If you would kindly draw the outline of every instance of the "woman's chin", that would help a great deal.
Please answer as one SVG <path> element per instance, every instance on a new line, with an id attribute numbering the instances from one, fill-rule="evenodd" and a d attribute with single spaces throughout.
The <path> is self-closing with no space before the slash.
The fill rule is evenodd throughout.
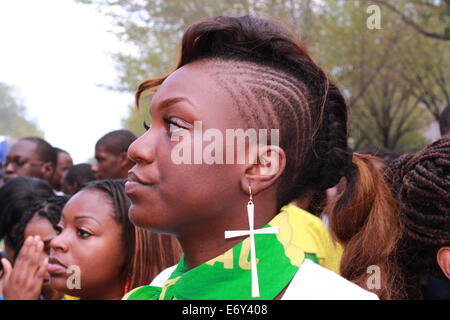
<path id="1" fill-rule="evenodd" d="M 51 277 L 49 283 L 50 287 L 54 290 L 61 293 L 73 296 L 79 296 L 80 289 L 70 289 L 67 282 L 68 280 L 67 278 L 59 277 Z"/>
<path id="2" fill-rule="evenodd" d="M 143 210 L 142 206 L 137 204 L 132 204 L 130 207 L 128 212 L 128 216 L 130 220 L 134 225 L 142 228 L 146 228 L 150 227 L 152 221 L 148 221 L 151 214 L 149 211 Z"/>

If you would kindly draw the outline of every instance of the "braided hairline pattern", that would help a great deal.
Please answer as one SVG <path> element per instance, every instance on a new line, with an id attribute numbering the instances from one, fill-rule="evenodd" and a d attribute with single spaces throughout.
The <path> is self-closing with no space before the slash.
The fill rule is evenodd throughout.
<path id="1" fill-rule="evenodd" d="M 271 67 L 246 61 L 238 61 L 231 59 L 215 58 L 207 69 L 234 100 L 240 113 L 246 122 L 264 128 L 280 128 L 280 145 L 287 153 L 286 157 L 288 162 L 284 176 L 282 180 L 287 187 L 283 192 L 285 198 L 282 202 L 290 201 L 307 188 L 325 189 L 337 183 L 342 176 L 346 174 L 347 167 L 352 157 L 348 156 L 347 139 L 346 106 L 336 87 L 331 84 L 330 96 L 334 95 L 335 101 L 311 98 L 311 89 L 305 85 L 304 80 L 294 77 L 291 73 Z M 305 166 L 309 167 L 308 173 L 301 169 Z M 326 89 L 330 85 L 325 77 Z M 288 189 L 290 194 L 285 194 Z"/>
<path id="2" fill-rule="evenodd" d="M 280 145 L 285 150 L 291 150 L 292 155 L 287 155 L 287 159 L 295 162 L 293 167 L 298 169 L 304 161 L 305 155 L 311 146 L 311 138 L 313 134 L 313 123 L 307 95 L 310 91 L 301 81 L 286 73 L 250 62 L 215 59 L 207 69 L 213 76 L 224 90 L 231 96 L 237 107 L 240 114 L 249 127 L 271 129 L 280 129 Z M 297 170 L 289 175 L 292 181 L 296 180 L 300 172 Z"/>
<path id="3" fill-rule="evenodd" d="M 294 199 L 304 190 L 322 191 L 338 183 L 339 179 L 350 171 L 352 157 L 347 145 L 347 106 L 339 90 L 331 83 L 323 70 L 314 63 L 301 44 L 296 41 L 285 29 L 275 23 L 245 16 L 240 18 L 220 17 L 198 23 L 188 28 L 183 36 L 181 54 L 177 69 L 187 64 L 202 60 L 214 60 L 219 66 L 206 71 L 212 73 L 222 86 L 236 102 L 237 108 L 243 119 L 250 126 L 255 123 L 262 124 L 262 128 L 280 128 L 280 145 L 286 153 L 286 168 L 281 179 L 277 197 L 279 207 Z M 136 94 L 137 103 L 142 92 L 156 89 L 166 77 L 150 79 L 141 84 Z M 236 74 L 236 65 L 242 67 L 245 71 Z M 270 124 L 271 118 L 275 118 L 274 127 Z M 309 170 L 302 170 L 303 166 Z"/>

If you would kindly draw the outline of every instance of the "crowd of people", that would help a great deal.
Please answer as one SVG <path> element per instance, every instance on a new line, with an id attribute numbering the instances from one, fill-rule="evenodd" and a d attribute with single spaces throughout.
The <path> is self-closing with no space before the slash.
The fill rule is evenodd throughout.
<path id="1" fill-rule="evenodd" d="M 442 113 L 440 125 L 442 137 L 417 152 L 400 155 L 378 147 L 352 151 L 349 145 L 348 110 L 344 97 L 295 37 L 275 22 L 247 16 L 237 18 L 220 16 L 194 23 L 183 35 L 179 60 L 174 70 L 165 76 L 144 81 L 136 92 L 137 106 L 143 93 L 154 91 L 151 107 L 152 125 L 139 139 L 128 130 L 111 131 L 100 138 L 94 147 L 96 164 L 74 164 L 70 154 L 38 137 L 24 137 L 12 144 L 2 163 L 2 185 L 0 189 L 0 237 L 3 241 L 0 286 L 0 295 L 4 300 L 23 299 L 193 299 L 450 299 L 450 106 Z M 280 129 L 280 138 L 257 148 L 257 162 L 230 164 L 174 164 L 170 156 L 175 143 L 172 136 L 177 129 L 192 133 L 194 120 L 223 132 L 230 128 Z"/>

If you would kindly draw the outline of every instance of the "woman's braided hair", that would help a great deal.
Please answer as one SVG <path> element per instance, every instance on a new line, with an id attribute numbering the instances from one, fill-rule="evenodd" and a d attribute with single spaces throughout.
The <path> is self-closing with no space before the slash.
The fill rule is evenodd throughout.
<path id="1" fill-rule="evenodd" d="M 446 278 L 437 263 L 436 258 L 437 251 L 444 246 L 450 246 L 450 137 L 445 137 L 431 144 L 415 154 L 405 154 L 392 163 L 390 178 L 398 199 L 398 211 L 403 230 L 403 234 L 400 246 L 400 260 L 409 280 L 415 275 L 428 274 L 442 278 Z M 414 283 L 418 286 L 418 278 Z"/>
<path id="2" fill-rule="evenodd" d="M 176 69 L 196 61 L 213 61 L 208 67 L 208 72 L 213 74 L 224 91 L 228 92 L 235 102 L 240 114 L 249 127 L 260 129 L 280 129 L 280 145 L 286 153 L 287 162 L 278 193 L 278 207 L 288 203 L 305 191 L 323 191 L 337 184 L 341 177 L 349 173 L 354 167 L 352 163 L 352 153 L 348 145 L 347 107 L 344 98 L 337 87 L 329 81 L 327 74 L 315 63 L 301 43 L 288 31 L 276 22 L 249 16 L 237 17 L 220 16 L 199 22 L 189 27 L 183 35 L 180 58 Z M 138 106 L 141 94 L 148 90 L 155 90 L 168 76 L 143 81 L 136 93 L 136 102 Z"/>
<path id="3" fill-rule="evenodd" d="M 277 194 L 277 209 L 303 195 L 319 193 L 335 185 L 344 177 L 349 182 L 334 204 L 327 209 L 333 236 L 346 245 L 341 265 L 342 275 L 366 289 L 367 267 L 373 264 L 379 265 L 383 272 L 383 289 L 376 293 L 382 298 L 393 298 L 395 281 L 389 259 L 396 245 L 397 224 L 394 204 L 391 200 L 390 191 L 381 174 L 375 175 L 371 160 L 353 153 L 348 144 L 349 129 L 348 124 L 348 109 L 344 98 L 337 86 L 332 83 L 325 72 L 312 59 L 303 45 L 285 28 L 277 22 L 248 16 L 238 17 L 219 16 L 200 21 L 188 27 L 182 38 L 180 56 L 174 71 L 188 64 L 201 61 L 207 65 L 203 69 L 233 100 L 244 126 L 256 129 L 279 129 L 279 145 L 286 153 L 286 166 L 279 179 Z M 143 92 L 155 92 L 172 72 L 164 76 L 148 79 L 140 84 L 136 93 L 136 103 L 138 107 Z M 379 244 L 372 240 L 376 237 L 383 239 Z"/>
<path id="4" fill-rule="evenodd" d="M 46 200 L 42 200 L 37 202 L 25 212 L 18 224 L 15 235 L 13 239 L 14 256 L 16 259 L 25 241 L 24 236 L 26 227 L 32 218 L 36 215 L 45 218 L 50 222 L 52 226 L 56 231 L 60 231 L 60 228 L 58 226 L 61 216 L 63 207 L 69 199 L 69 196 L 52 196 Z"/>

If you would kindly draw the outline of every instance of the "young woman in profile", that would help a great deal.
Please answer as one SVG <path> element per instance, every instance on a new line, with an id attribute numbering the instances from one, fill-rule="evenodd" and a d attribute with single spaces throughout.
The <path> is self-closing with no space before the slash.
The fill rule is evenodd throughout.
<path id="1" fill-rule="evenodd" d="M 131 220 L 138 226 L 177 237 L 184 253 L 177 267 L 164 271 L 151 286 L 144 286 L 131 292 L 123 299 L 362 299 L 391 298 L 395 296 L 394 271 L 389 261 L 397 242 L 397 223 L 394 203 L 388 186 L 367 157 L 352 153 L 348 145 L 347 107 L 341 93 L 292 35 L 277 23 L 252 17 L 220 17 L 201 21 L 189 27 L 184 34 L 181 43 L 181 55 L 175 70 L 166 76 L 144 81 L 137 90 L 136 101 L 145 93 L 157 90 L 150 106 L 152 127 L 129 147 L 129 156 L 136 164 L 130 171 L 126 192 L 132 202 L 129 214 Z M 299 215 L 280 210 L 294 199 L 305 198 L 334 186 L 344 176 L 347 181 L 345 189 L 327 209 L 332 233 L 344 248 L 340 268 L 341 276 L 318 265 L 314 256 L 305 251 L 302 245 Z M 200 123 L 203 131 L 213 129 L 224 137 L 229 129 L 279 130 L 278 139 L 269 134 L 266 143 L 245 143 L 245 163 L 236 162 L 236 145 L 215 140 L 202 149 L 199 154 L 204 156 L 233 155 L 234 163 L 176 163 L 177 150 L 194 153 L 198 151 L 194 126 Z M 366 292 L 369 265 L 378 265 L 381 271 L 381 288 Z M 249 229 L 257 230 L 248 237 Z"/>
<path id="2" fill-rule="evenodd" d="M 130 203 L 124 192 L 124 180 L 103 180 L 91 182 L 72 197 L 64 207 L 60 223 L 61 233 L 50 242 L 50 253 L 48 265 L 51 286 L 56 290 L 82 299 L 99 300 L 106 300 L 119 299 L 131 289 L 147 284 L 162 270 L 175 264 L 180 255 L 178 244 L 171 237 L 152 233 L 143 229 L 135 227 L 128 219 L 128 211 Z"/>

